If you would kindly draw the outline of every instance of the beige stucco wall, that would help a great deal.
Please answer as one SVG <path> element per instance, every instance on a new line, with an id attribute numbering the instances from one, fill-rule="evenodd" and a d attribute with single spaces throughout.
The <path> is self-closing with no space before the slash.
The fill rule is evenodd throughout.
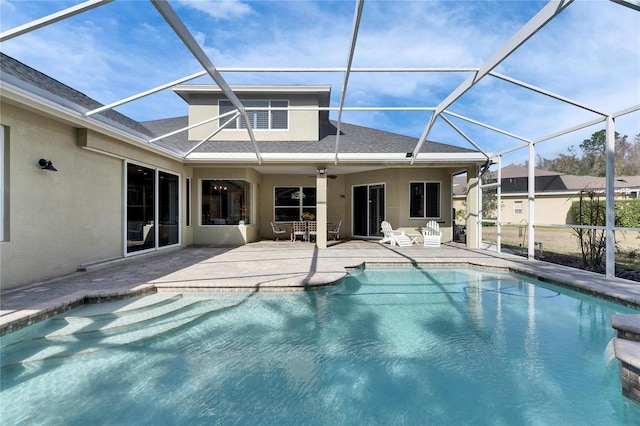
<path id="1" fill-rule="evenodd" d="M 538 194 L 535 198 L 535 223 L 540 225 L 545 224 L 570 224 L 570 210 L 572 202 L 578 198 L 569 194 L 564 193 L 562 194 Z M 501 222 L 506 223 L 527 223 L 529 211 L 528 201 L 526 195 L 503 195 L 501 203 L 502 208 L 501 215 Z M 466 206 L 463 202 L 463 198 L 457 197 L 454 201 L 454 208 L 459 209 L 466 210 Z M 522 203 L 522 213 L 518 214 L 515 213 L 515 204 L 518 200 Z"/>
<path id="2" fill-rule="evenodd" d="M 319 116 L 317 111 L 310 110 L 306 111 L 292 110 L 289 114 L 288 124 L 289 130 L 253 130 L 256 140 L 265 141 L 317 141 L 319 137 Z M 219 115 L 218 99 L 226 99 L 223 95 L 207 94 L 192 94 L 190 98 L 189 115 L 189 125 L 195 124 Z M 318 107 L 318 97 L 313 95 L 290 94 L 286 95 L 262 95 L 257 96 L 245 95 L 240 99 L 289 100 L 289 107 Z M 225 117 L 220 121 L 214 121 L 189 130 L 189 140 L 202 140 L 217 130 L 221 124 L 225 123 L 230 117 Z M 249 137 L 246 129 L 231 130 L 226 129 L 214 136 L 211 140 L 240 141 L 248 141 Z"/>
<path id="3" fill-rule="evenodd" d="M 535 198 L 535 224 L 566 224 L 571 223 L 569 211 L 574 200 L 570 194 L 538 194 Z M 527 198 L 524 194 L 519 196 L 502 196 L 502 207 L 501 218 L 503 222 L 515 222 L 513 223 L 526 222 L 528 220 L 529 208 Z M 515 214 L 514 210 L 516 201 L 522 201 L 522 214 Z"/>
<path id="4" fill-rule="evenodd" d="M 451 217 L 451 172 L 445 168 L 429 167 L 416 167 L 406 168 L 394 168 L 350 174 L 346 178 L 346 201 L 349 216 L 345 230 L 351 235 L 352 229 L 351 207 L 352 203 L 352 188 L 359 185 L 372 184 L 385 184 L 385 219 L 391 224 L 394 229 L 402 230 L 410 234 L 420 234 L 427 221 L 426 219 L 413 219 L 409 217 L 410 193 L 410 182 L 440 182 L 440 218 L 435 219 L 440 223 L 441 231 L 443 235 L 442 242 L 452 240 Z"/>
<path id="5" fill-rule="evenodd" d="M 122 161 L 100 155 L 78 148 L 76 129 L 53 120 L 35 115 L 6 104 L 2 104 L 2 125 L 9 127 L 11 195 L 7 208 L 9 216 L 9 240 L 1 243 L 1 288 L 5 289 L 73 272 L 81 263 L 122 256 Z M 42 171 L 37 163 L 40 158 L 51 160 L 59 172 Z"/>
<path id="6" fill-rule="evenodd" d="M 192 214 L 193 244 L 206 245 L 241 245 L 250 242 L 257 241 L 258 237 L 260 212 L 258 195 L 260 190 L 261 175 L 251 168 L 194 167 L 193 171 L 192 192 Z M 236 180 L 244 180 L 252 183 L 251 205 L 255 206 L 251 208 L 253 215 L 246 225 L 202 225 L 201 190 L 201 181 L 209 179 Z"/>
<path id="7" fill-rule="evenodd" d="M 6 241 L 0 243 L 0 288 L 8 289 L 74 272 L 82 264 L 123 257 L 123 198 L 124 158 L 132 159 L 148 165 L 158 166 L 165 170 L 180 174 L 184 178 L 184 170 L 180 163 L 124 144 L 113 139 L 91 132 L 81 131 L 56 119 L 49 118 L 2 102 L 1 107 L 0 123 L 9 129 L 9 154 L 8 158 L 10 182 L 8 205 L 5 206 L 9 224 L 9 233 Z M 51 160 L 58 172 L 42 171 L 37 163 L 40 158 Z M 108 155 L 82 148 L 83 144 L 104 151 Z"/>
<path id="8" fill-rule="evenodd" d="M 261 188 L 259 199 L 259 216 L 260 238 L 271 239 L 275 238 L 270 223 L 274 218 L 274 187 L 293 186 L 316 187 L 316 177 L 312 175 L 297 175 L 263 174 Z M 346 230 L 345 222 L 347 222 L 346 195 L 344 183 L 345 179 L 344 175 L 339 175 L 334 178 L 327 178 L 327 208 L 326 221 L 332 223 L 337 223 L 342 220 L 340 236 L 344 238 Z"/>

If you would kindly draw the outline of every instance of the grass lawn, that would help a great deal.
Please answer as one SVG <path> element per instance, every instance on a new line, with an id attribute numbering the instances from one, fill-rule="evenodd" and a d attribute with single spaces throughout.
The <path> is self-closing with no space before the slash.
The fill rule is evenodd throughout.
<path id="1" fill-rule="evenodd" d="M 545 227 L 535 226 L 535 241 L 542 242 L 543 252 L 543 258 L 555 254 L 573 256 L 581 260 L 581 252 L 577 236 L 573 230 L 566 228 Z M 616 263 L 618 267 L 640 271 L 640 232 L 616 232 L 617 245 L 616 252 Z M 528 243 L 527 226 L 508 225 L 502 227 L 501 244 L 523 253 L 527 251 Z M 482 231 L 484 241 L 497 242 L 497 226 L 484 226 Z M 536 257 L 538 257 L 538 249 L 536 245 Z"/>

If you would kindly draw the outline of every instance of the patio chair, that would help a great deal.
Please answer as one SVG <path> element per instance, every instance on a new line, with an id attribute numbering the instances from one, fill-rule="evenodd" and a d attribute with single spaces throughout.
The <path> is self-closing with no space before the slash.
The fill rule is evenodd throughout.
<path id="1" fill-rule="evenodd" d="M 293 222 L 292 224 L 291 239 L 292 242 L 296 240 L 297 236 L 301 236 L 304 241 L 307 237 L 307 233 L 306 224 L 305 222 L 298 221 L 300 222 Z"/>
<path id="2" fill-rule="evenodd" d="M 339 234 L 342 221 L 341 219 L 338 224 L 336 224 L 330 229 L 328 231 L 329 236 L 333 235 L 335 240 L 339 239 Z"/>
<path id="3" fill-rule="evenodd" d="M 430 220 L 426 225 L 422 232 L 424 241 L 424 247 L 439 247 L 441 243 L 441 239 L 442 235 L 441 231 L 439 229 L 439 224 L 434 220 Z"/>
<path id="4" fill-rule="evenodd" d="M 271 220 L 271 224 L 273 232 L 276 234 L 276 239 L 275 237 L 274 241 L 278 240 L 281 234 L 285 234 L 287 232 L 285 228 L 279 224 L 272 221 Z"/>
<path id="5" fill-rule="evenodd" d="M 394 231 L 393 230 L 389 222 L 383 221 L 381 225 L 383 236 L 384 236 L 380 243 L 390 243 L 391 246 L 397 245 L 403 247 L 411 246 L 413 244 L 413 240 L 402 232 L 399 234 Z"/>
<path id="6" fill-rule="evenodd" d="M 316 239 L 317 242 L 317 222 L 315 221 L 310 221 L 308 222 L 307 223 L 308 227 L 307 229 L 309 241 L 311 241 L 311 237 L 314 236 Z"/>

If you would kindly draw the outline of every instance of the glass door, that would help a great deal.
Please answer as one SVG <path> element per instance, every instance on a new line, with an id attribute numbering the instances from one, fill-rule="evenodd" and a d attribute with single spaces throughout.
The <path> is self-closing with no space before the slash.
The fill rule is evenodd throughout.
<path id="1" fill-rule="evenodd" d="M 127 189 L 126 200 L 127 204 L 126 213 L 127 239 L 127 253 L 136 252 L 155 248 L 155 170 L 134 164 L 128 162 L 127 167 Z"/>
<path id="2" fill-rule="evenodd" d="M 179 208 L 178 176 L 164 172 L 159 172 L 159 247 L 178 244 L 179 240 L 178 236 Z"/>
<path id="3" fill-rule="evenodd" d="M 180 224 L 179 176 L 174 174 L 127 162 L 126 171 L 126 249 L 127 254 L 153 250 L 163 247 L 179 244 L 180 240 L 179 222 Z"/>
<path id="4" fill-rule="evenodd" d="M 377 184 L 373 185 L 353 186 L 353 218 L 353 235 L 362 237 L 381 236 L 380 227 L 381 229 L 381 223 L 384 219 L 385 203 L 385 188 L 384 184 Z"/>
<path id="5" fill-rule="evenodd" d="M 381 229 L 381 222 L 384 221 L 384 208 L 385 204 L 384 189 L 384 185 L 373 185 L 369 187 L 369 236 L 382 236 Z"/>

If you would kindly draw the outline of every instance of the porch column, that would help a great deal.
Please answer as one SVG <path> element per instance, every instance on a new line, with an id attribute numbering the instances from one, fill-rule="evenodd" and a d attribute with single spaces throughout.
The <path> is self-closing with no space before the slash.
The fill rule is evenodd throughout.
<path id="1" fill-rule="evenodd" d="M 316 218 L 317 224 L 316 247 L 319 248 L 327 248 L 327 181 L 326 172 L 324 169 L 320 169 L 316 176 Z"/>
<path id="2" fill-rule="evenodd" d="M 468 248 L 479 248 L 479 225 L 478 221 L 479 217 L 479 193 L 480 189 L 478 183 L 478 166 L 470 166 L 467 170 L 467 184 L 466 205 L 467 209 L 466 224 L 466 244 Z"/>

